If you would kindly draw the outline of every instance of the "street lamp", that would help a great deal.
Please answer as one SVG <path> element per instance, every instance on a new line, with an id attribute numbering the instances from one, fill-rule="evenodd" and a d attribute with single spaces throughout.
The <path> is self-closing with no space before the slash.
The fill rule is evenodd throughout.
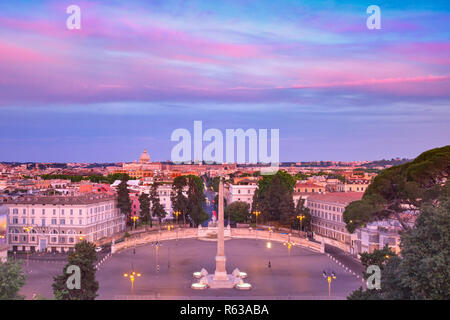
<path id="1" fill-rule="evenodd" d="M 178 221 L 178 217 L 181 213 L 181 211 L 175 211 L 174 213 L 176 216 L 176 223 L 177 227 L 176 230 L 176 241 L 178 241 L 178 232 L 179 226 Z"/>
<path id="2" fill-rule="evenodd" d="M 290 257 L 290 252 L 291 248 L 295 246 L 295 243 L 290 241 L 286 241 L 288 242 L 282 242 L 284 243 L 282 244 L 288 248 L 288 253 Z"/>
<path id="3" fill-rule="evenodd" d="M 330 273 L 325 272 L 327 271 L 323 271 L 323 277 L 326 278 L 327 278 L 329 291 L 329 298 L 331 295 L 331 284 L 332 280 L 335 280 L 336 278 L 335 272 L 333 271 Z"/>
<path id="4" fill-rule="evenodd" d="M 257 220 L 258 216 L 262 213 L 259 211 L 253 211 L 253 213 L 255 216 L 255 241 L 257 237 Z"/>
<path id="5" fill-rule="evenodd" d="M 156 270 L 159 274 L 159 269 L 160 269 L 158 260 L 159 258 L 159 247 L 162 245 L 160 241 L 155 241 L 157 242 L 152 243 L 152 245 L 155 249 L 156 255 Z"/>
<path id="6" fill-rule="evenodd" d="M 140 219 L 139 218 L 138 216 L 134 215 L 132 216 L 131 217 L 132 221 L 133 219 L 134 225 L 134 230 L 136 230 L 136 220 Z"/>
<path id="7" fill-rule="evenodd" d="M 32 229 L 33 231 L 33 227 L 31 226 L 26 226 L 28 227 L 23 227 L 23 230 L 27 232 L 28 236 L 28 243 L 30 243 L 29 233 L 30 233 Z M 29 266 L 29 253 L 27 250 L 27 266 Z M 31 249 L 31 246 L 30 247 Z"/>
<path id="8" fill-rule="evenodd" d="M 141 277 L 141 273 L 137 273 L 135 272 L 133 266 L 132 269 L 130 273 L 125 273 L 122 275 L 126 278 L 129 278 L 131 283 L 131 291 L 133 295 L 134 293 L 134 282 L 137 277 Z"/>
<path id="9" fill-rule="evenodd" d="M 305 215 L 301 214 L 299 215 L 297 215 L 297 219 L 299 219 L 300 223 L 299 227 L 299 231 L 302 230 L 302 222 L 305 217 Z M 300 235 L 300 232 L 299 233 Z"/>

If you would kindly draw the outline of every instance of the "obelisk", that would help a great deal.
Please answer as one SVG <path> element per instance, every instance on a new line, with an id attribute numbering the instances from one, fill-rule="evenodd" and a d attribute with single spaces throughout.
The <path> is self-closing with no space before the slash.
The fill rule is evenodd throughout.
<path id="1" fill-rule="evenodd" d="M 221 176 L 220 180 L 219 185 L 218 203 L 219 201 L 218 218 L 217 250 L 216 261 L 216 268 L 213 280 L 218 281 L 224 280 L 228 280 L 226 269 L 226 259 L 224 249 L 224 219 L 223 186 L 223 179 Z"/>

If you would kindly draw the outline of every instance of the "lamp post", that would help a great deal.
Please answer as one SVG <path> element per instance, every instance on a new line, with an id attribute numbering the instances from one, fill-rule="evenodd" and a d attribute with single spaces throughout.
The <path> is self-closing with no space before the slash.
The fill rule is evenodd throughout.
<path id="1" fill-rule="evenodd" d="M 138 216 L 134 215 L 132 216 L 131 217 L 132 221 L 133 219 L 134 225 L 134 230 L 136 230 L 136 220 L 140 219 L 139 218 Z"/>
<path id="2" fill-rule="evenodd" d="M 271 250 L 270 249 L 272 248 L 271 237 L 272 231 L 270 227 L 269 228 L 269 240 L 266 244 L 267 249 Z M 270 250 L 269 252 L 269 255 L 268 268 L 271 268 L 270 254 Z"/>
<path id="3" fill-rule="evenodd" d="M 28 243 L 30 242 L 29 235 L 30 231 L 34 229 L 33 228 L 32 226 L 26 226 L 28 227 L 23 227 L 23 230 L 27 232 Z M 27 250 L 27 266 L 29 266 L 29 253 Z M 31 246 L 30 247 L 31 249 Z"/>
<path id="4" fill-rule="evenodd" d="M 253 211 L 253 213 L 255 216 L 255 241 L 257 238 L 257 220 L 258 216 L 262 213 L 259 211 Z"/>
<path id="5" fill-rule="evenodd" d="M 159 268 L 160 270 L 159 265 L 159 246 L 161 246 L 161 245 L 160 241 L 155 241 L 157 242 L 152 243 L 152 245 L 155 249 L 156 257 L 156 270 L 159 274 Z"/>
<path id="6" fill-rule="evenodd" d="M 176 224 L 177 228 L 176 229 L 176 241 L 178 241 L 178 231 L 179 227 L 178 220 L 178 216 L 182 213 L 179 211 L 175 211 L 174 213 L 176 216 Z"/>
<path id="7" fill-rule="evenodd" d="M 288 248 L 288 254 L 290 257 L 291 248 L 295 246 L 295 243 L 290 241 L 286 241 L 288 242 L 285 242 L 282 244 Z"/>
<path id="8" fill-rule="evenodd" d="M 131 283 L 131 293 L 134 294 L 134 281 L 135 281 L 137 277 L 141 277 L 141 273 L 139 273 L 135 272 L 133 266 L 132 269 L 130 273 L 124 273 L 124 275 L 122 275 L 126 278 L 129 278 Z"/>
<path id="9" fill-rule="evenodd" d="M 329 298 L 331 295 L 331 284 L 332 280 L 335 280 L 336 278 L 335 272 L 333 271 L 330 273 L 325 272 L 327 271 L 323 271 L 323 277 L 327 279 L 329 291 Z"/>
<path id="10" fill-rule="evenodd" d="M 297 216 L 297 220 L 298 218 L 300 222 L 299 227 L 299 231 L 302 230 L 302 222 L 304 218 L 305 220 L 305 215 L 301 214 L 300 214 L 298 215 Z M 300 236 L 300 231 L 299 234 Z"/>

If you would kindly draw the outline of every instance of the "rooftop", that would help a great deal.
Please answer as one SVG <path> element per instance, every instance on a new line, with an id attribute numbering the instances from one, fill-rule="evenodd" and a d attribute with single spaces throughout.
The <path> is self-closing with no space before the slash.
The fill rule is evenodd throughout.
<path id="1" fill-rule="evenodd" d="M 361 200 L 363 193 L 361 192 L 328 192 L 330 193 L 318 194 L 312 194 L 308 197 L 308 201 L 318 201 L 336 203 L 344 204 L 346 205 L 354 201 Z"/>
<path id="2" fill-rule="evenodd" d="M 81 205 L 97 203 L 109 200 L 113 200 L 117 198 L 117 197 L 113 195 L 99 194 L 89 194 L 91 195 L 79 196 L 27 196 L 23 197 L 13 200 L 8 201 L 7 204 L 42 204 L 65 205 Z"/>

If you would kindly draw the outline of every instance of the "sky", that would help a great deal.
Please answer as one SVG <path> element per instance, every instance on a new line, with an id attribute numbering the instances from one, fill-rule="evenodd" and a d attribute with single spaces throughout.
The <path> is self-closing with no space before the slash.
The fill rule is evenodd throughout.
<path id="1" fill-rule="evenodd" d="M 413 158 L 427 149 L 449 145 L 450 134 L 450 1 L 323 1 L 319 0 L 279 1 L 256 0 L 224 1 L 168 0 L 34 1 L 0 1 L 0 161 L 79 162 L 135 161 L 145 147 L 154 161 L 169 160 L 175 143 L 169 139 L 175 129 L 184 128 L 192 132 L 194 120 L 202 121 L 204 129 L 280 129 L 280 161 L 342 160 L 372 160 L 399 157 Z M 81 8 L 81 30 L 68 30 L 66 8 L 73 3 Z M 379 5 L 382 29 L 368 29 L 366 21 L 370 15 L 366 11 L 370 5 Z"/>

